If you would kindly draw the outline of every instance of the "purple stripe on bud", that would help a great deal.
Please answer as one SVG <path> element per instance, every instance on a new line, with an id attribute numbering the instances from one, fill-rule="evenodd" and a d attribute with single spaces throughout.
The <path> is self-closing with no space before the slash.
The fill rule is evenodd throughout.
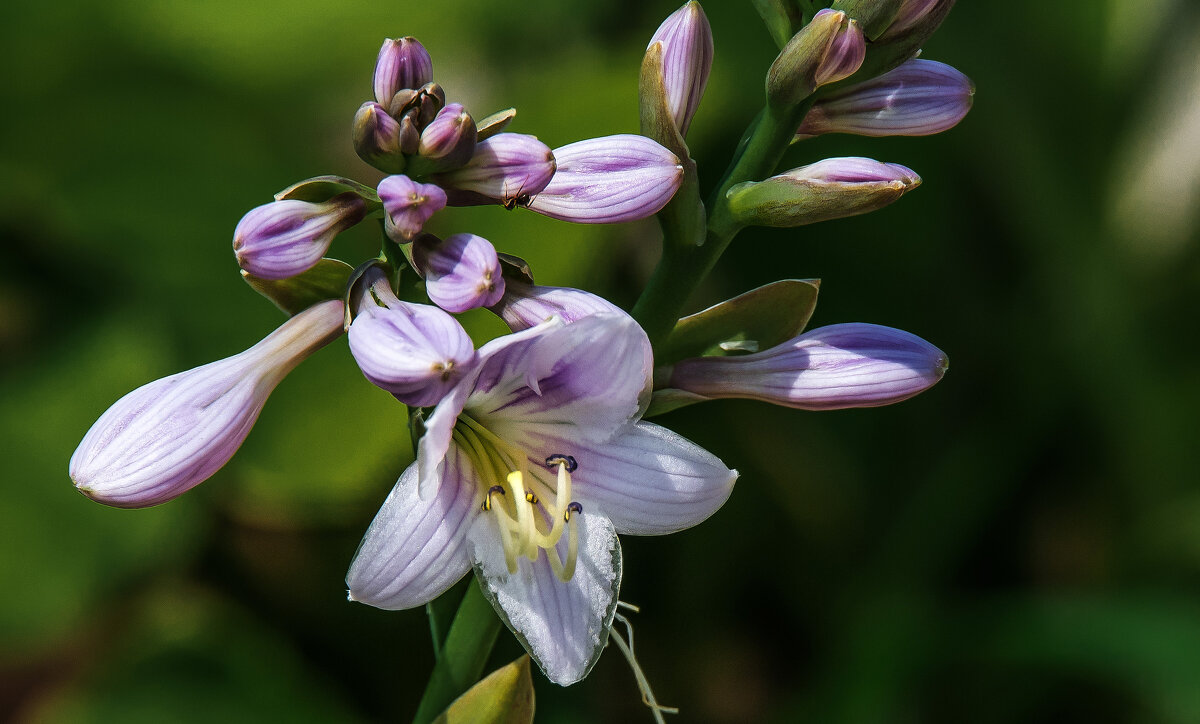
<path id="1" fill-rule="evenodd" d="M 476 144 L 476 126 L 474 120 L 461 104 L 453 103 L 442 108 L 421 134 L 418 151 L 423 158 L 437 161 L 436 167 L 443 169 L 460 167 L 472 157 Z"/>
<path id="2" fill-rule="evenodd" d="M 741 356 L 696 358 L 683 361 L 674 366 L 669 386 L 708 398 L 748 398 L 799 409 L 818 410 L 881 406 L 901 401 L 924 391 L 940 380 L 948 368 L 948 358 L 942 351 L 915 335 L 896 329 L 872 324 L 848 323 L 818 328 L 763 352 Z"/>
<path id="3" fill-rule="evenodd" d="M 442 241 L 431 235 L 423 235 L 414 242 L 413 251 L 414 262 L 426 279 L 426 290 L 430 299 L 441 308 L 454 313 L 495 305 L 504 294 L 505 284 L 499 259 L 493 245 L 482 237 L 471 234 L 455 234 Z"/>
<path id="4" fill-rule="evenodd" d="M 913 59 L 888 72 L 862 83 L 840 89 L 820 99 L 807 114 L 797 133 L 797 137 L 812 136 L 827 133 L 844 133 L 868 136 L 922 136 L 935 134 L 952 128 L 965 116 L 972 106 L 975 89 L 968 77 L 952 67 L 935 61 Z"/>
<path id="5" fill-rule="evenodd" d="M 907 187 L 920 183 L 920 177 L 910 169 L 899 164 L 879 162 L 865 157 L 841 157 L 824 159 L 815 163 L 786 172 L 783 176 L 799 180 L 840 184 L 899 184 Z"/>
<path id="6" fill-rule="evenodd" d="M 666 94 L 667 105 L 681 136 L 685 136 L 705 90 L 711 67 L 714 51 L 711 27 L 699 3 L 691 0 L 668 17 L 657 30 L 650 41 L 650 46 L 657 42 L 662 44 L 662 72 Z"/>
<path id="7" fill-rule="evenodd" d="M 531 135 L 508 133 L 500 133 L 477 144 L 473 155 L 466 165 L 456 170 L 435 175 L 434 180 L 446 190 L 450 205 L 458 206 L 500 202 L 506 206 L 526 205 L 530 197 L 540 192 L 550 183 L 556 168 L 556 157 L 547 146 Z"/>
<path id="8" fill-rule="evenodd" d="M 211 476 L 230 459 L 245 439 L 272 390 L 300 361 L 341 334 L 344 322 L 343 302 L 330 299 L 297 314 L 255 346 L 235 356 L 152 382 L 124 396 L 104 413 L 86 435 L 69 462 L 70 476 L 79 490 L 95 500 L 112 506 L 135 508 L 158 504 L 176 497 Z"/>
<path id="9" fill-rule="evenodd" d="M 594 314 L 626 314 L 619 307 L 596 295 L 578 289 L 540 286 L 517 282 L 510 279 L 506 281 L 505 291 L 500 301 L 490 309 L 503 319 L 514 333 L 539 325 L 553 317 L 557 317 L 567 324 Z"/>
<path id="10" fill-rule="evenodd" d="M 404 89 L 417 89 L 432 80 L 432 61 L 428 53 L 416 39 L 410 36 L 398 39 L 386 39 L 379 52 L 374 74 L 373 85 L 376 101 L 385 107 L 389 105 L 397 92 Z"/>
<path id="11" fill-rule="evenodd" d="M 270 280 L 284 279 L 300 274 L 315 265 L 327 251 L 335 236 L 363 219 L 368 209 L 365 200 L 353 192 L 347 192 L 320 203 L 292 200 L 277 201 L 254 208 L 242 218 L 235 229 L 233 247 L 240 267 L 254 276 Z"/>
<path id="12" fill-rule="evenodd" d="M 393 175 L 382 180 L 377 188 L 387 216 L 387 228 L 391 237 L 402 243 L 410 241 L 420 233 L 424 225 L 433 214 L 446 206 L 446 193 L 435 184 L 420 184 L 403 175 Z"/>
<path id="13" fill-rule="evenodd" d="M 683 179 L 683 169 L 679 159 L 663 146 L 644 136 L 624 134 L 588 139 L 556 149 L 553 153 L 559 167 L 549 184 L 529 202 L 529 209 L 553 218 L 582 223 L 614 223 L 640 219 L 653 215 L 670 201 Z"/>
<path id="14" fill-rule="evenodd" d="M 364 375 L 369 381 L 394 395 L 404 404 L 421 407 L 435 405 L 475 364 L 476 354 L 472 341 L 457 320 L 437 307 L 403 302 L 394 295 L 382 273 L 374 267 L 363 279 L 369 285 L 349 332 L 350 349 Z"/>
<path id="15" fill-rule="evenodd" d="M 901 0 L 900 8 L 892 22 L 881 36 L 875 42 L 886 42 L 901 37 L 923 22 L 939 4 L 945 4 L 946 0 Z"/>
<path id="16" fill-rule="evenodd" d="M 400 149 L 401 126 L 380 104 L 368 102 L 363 104 L 356 113 L 353 131 L 353 145 L 360 158 L 369 164 L 386 171 L 397 173 L 403 170 L 405 162 Z"/>

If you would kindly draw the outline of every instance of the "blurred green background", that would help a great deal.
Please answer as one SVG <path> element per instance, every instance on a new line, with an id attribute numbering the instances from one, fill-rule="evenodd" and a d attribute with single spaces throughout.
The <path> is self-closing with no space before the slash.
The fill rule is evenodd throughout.
<path id="1" fill-rule="evenodd" d="M 743 472 L 731 501 L 704 526 L 666 538 L 625 538 L 624 599 L 643 606 L 635 618 L 638 654 L 660 699 L 694 722 L 1200 722 L 1200 495 L 1198 461 L 1200 254 L 1200 8 L 1187 0 L 962 2 L 924 52 L 971 75 L 978 87 L 974 112 L 954 131 L 926 139 L 821 138 L 793 148 L 789 167 L 832 155 L 866 155 L 914 167 L 926 183 L 895 206 L 869 216 L 794 230 L 744 232 L 690 306 L 693 310 L 782 276 L 824 278 L 815 324 L 866 320 L 916 332 L 949 352 L 953 367 L 943 383 L 912 401 L 879 410 L 807 413 L 747 402 L 715 402 L 660 418 Z M 637 128 L 636 77 L 645 42 L 676 2 L 369 3 L 117 0 L 8 6 L 0 33 L 0 235 L 0 551 L 0 719 L 32 722 L 407 721 L 433 663 L 423 611 L 385 612 L 345 601 L 343 575 L 365 526 L 411 455 L 402 407 L 362 379 L 342 341 L 319 353 L 281 384 L 234 463 L 184 498 L 147 511 L 108 510 L 76 494 L 66 474 L 67 458 L 107 405 L 140 383 L 241 351 L 283 319 L 239 279 L 229 242 L 239 216 L 293 181 L 327 172 L 378 180 L 351 152 L 348 132 L 383 36 L 417 35 L 433 53 L 437 80 L 478 116 L 515 104 L 516 129 L 555 144 Z M 489 207 L 439 215 L 441 232 L 475 231 L 531 261 L 540 283 L 584 286 L 629 305 L 655 262 L 659 237 L 654 222 L 587 228 Z M 717 51 L 713 76 L 689 138 L 705 183 L 712 185 L 761 100 L 761 78 L 775 51 L 749 2 L 709 1 Z M 610 650 L 585 682 L 564 691 L 535 674 L 540 722 L 650 721 L 623 658 Z M 371 227 L 340 237 L 334 255 L 357 261 L 377 248 Z M 517 644 L 503 632 L 494 665 L 517 656 Z M 479 339 L 499 332 L 494 319 L 469 317 Z"/>

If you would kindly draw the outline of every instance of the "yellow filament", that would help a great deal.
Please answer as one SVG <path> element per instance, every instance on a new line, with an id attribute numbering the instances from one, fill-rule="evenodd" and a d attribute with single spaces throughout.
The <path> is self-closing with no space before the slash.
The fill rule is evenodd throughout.
<path id="1" fill-rule="evenodd" d="M 547 506 L 547 511 L 552 517 L 553 525 L 548 535 L 544 535 L 538 532 L 537 546 L 548 549 L 556 544 L 561 537 L 566 520 L 566 507 L 570 501 L 571 485 L 571 477 L 565 461 L 559 463 L 558 468 L 556 498 L 555 496 L 556 505 L 552 507 Z"/>

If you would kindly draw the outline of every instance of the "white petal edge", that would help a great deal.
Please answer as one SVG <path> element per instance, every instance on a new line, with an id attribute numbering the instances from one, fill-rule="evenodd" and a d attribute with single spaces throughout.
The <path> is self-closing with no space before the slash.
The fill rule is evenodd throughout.
<path id="1" fill-rule="evenodd" d="M 570 525 L 579 525 L 579 546 L 576 570 L 571 580 L 565 583 L 556 578 L 543 551 L 536 561 L 520 558 L 517 573 L 509 575 L 494 515 L 480 515 L 469 533 L 476 572 L 485 595 L 549 680 L 562 686 L 568 686 L 585 678 L 605 648 L 614 616 L 622 571 L 621 547 L 615 531 L 607 518 L 586 512 L 572 515 Z M 566 535 L 558 548 L 565 552 Z"/>

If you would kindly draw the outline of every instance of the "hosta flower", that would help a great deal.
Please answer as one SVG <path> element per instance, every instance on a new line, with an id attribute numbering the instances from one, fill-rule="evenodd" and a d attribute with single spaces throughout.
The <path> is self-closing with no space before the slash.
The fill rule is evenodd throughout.
<path id="1" fill-rule="evenodd" d="M 314 266 L 323 257 L 336 235 L 362 221 L 368 210 L 366 201 L 356 193 L 346 192 L 320 203 L 292 199 L 275 201 L 255 208 L 246 213 L 235 228 L 233 246 L 239 266 L 247 272 L 262 279 L 277 280 L 295 276 Z"/>
<path id="2" fill-rule="evenodd" d="M 919 337 L 897 329 L 865 323 L 846 323 L 817 328 L 770 349 L 750 355 L 722 357 L 704 357 L 684 360 L 676 364 L 671 374 L 669 386 L 703 398 L 748 398 L 799 409 L 818 410 L 881 406 L 901 401 L 926 390 L 941 379 L 948 367 L 948 359 L 944 352 Z"/>
<path id="3" fill-rule="evenodd" d="M 690 123 L 704 93 L 713 60 L 714 48 L 710 25 L 699 3 L 691 0 L 669 16 L 651 37 L 650 46 L 659 43 L 662 47 L 661 69 L 667 108 L 681 136 L 686 136 Z"/>
<path id="4" fill-rule="evenodd" d="M 299 362 L 343 332 L 343 302 L 333 299 L 316 305 L 294 316 L 253 347 L 237 355 L 149 383 L 122 397 L 92 426 L 71 458 L 69 472 L 78 490 L 100 502 L 119 507 L 146 507 L 174 498 L 210 477 L 232 457 L 251 429 L 272 390 Z"/>
<path id="5" fill-rule="evenodd" d="M 767 96 L 772 105 L 788 106 L 798 104 L 817 88 L 846 78 L 858 71 L 865 59 L 866 47 L 864 36 L 859 24 L 845 13 L 823 8 L 816 13 L 811 21 L 788 42 L 768 71 L 767 82 Z"/>
<path id="6" fill-rule="evenodd" d="M 426 280 L 426 291 L 431 301 L 449 312 L 459 313 L 477 308 L 496 304 L 504 294 L 505 284 L 498 255 L 490 242 L 482 237 L 471 234 L 455 234 L 443 240 L 427 234 L 415 240 L 413 247 L 413 261 Z"/>
<path id="7" fill-rule="evenodd" d="M 713 513 L 729 496 L 737 475 L 711 454 L 669 430 L 640 421 L 640 400 L 650 381 L 646 335 L 627 315 L 600 314 L 565 325 L 555 320 L 492 341 L 480 348 L 478 367 L 442 400 L 427 420 L 416 462 L 403 473 L 367 533 L 347 576 L 350 598 L 386 609 L 412 608 L 432 600 L 474 567 L 485 594 L 551 681 L 564 685 L 583 679 L 603 649 L 614 614 L 621 575 L 621 548 L 616 534 L 666 534 L 697 524 Z"/>
<path id="8" fill-rule="evenodd" d="M 385 227 L 390 237 L 401 243 L 410 241 L 420 233 L 425 223 L 438 211 L 446 206 L 446 193 L 435 184 L 420 184 L 403 175 L 393 175 L 383 179 L 378 186 L 378 194 L 385 211 Z"/>

